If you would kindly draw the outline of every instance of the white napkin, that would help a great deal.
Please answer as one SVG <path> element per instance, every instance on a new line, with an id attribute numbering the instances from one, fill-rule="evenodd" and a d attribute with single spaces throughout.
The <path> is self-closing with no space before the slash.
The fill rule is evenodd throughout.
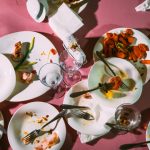
<path id="1" fill-rule="evenodd" d="M 92 141 L 104 135 L 105 134 L 101 135 L 97 135 L 97 136 L 85 134 L 78 132 L 77 133 L 79 136 L 81 143 L 87 143 Z"/>
<path id="2" fill-rule="evenodd" d="M 150 9 L 150 0 L 145 0 L 145 1 L 136 7 L 135 8 L 136 11 L 145 11 Z"/>
<path id="3" fill-rule="evenodd" d="M 73 35 L 76 31 L 80 29 L 84 24 L 83 24 L 82 20 L 78 14 L 77 14 L 64 3 L 58 8 L 58 9 L 56 13 L 54 15 L 50 16 L 49 17 L 48 22 L 50 26 L 55 33 L 63 42 L 65 50 L 67 50 L 69 54 L 70 54 L 80 63 L 86 62 L 86 57 L 83 51 L 80 47 L 80 46 L 77 42 Z M 76 44 L 76 49 L 70 47 L 75 44 Z"/>
<path id="4" fill-rule="evenodd" d="M 49 17 L 49 21 L 48 21 L 50 26 L 58 37 L 63 41 L 67 38 L 74 33 L 83 26 L 82 19 L 73 11 L 64 3 L 58 8 L 58 9 L 56 13 L 53 15 Z"/>

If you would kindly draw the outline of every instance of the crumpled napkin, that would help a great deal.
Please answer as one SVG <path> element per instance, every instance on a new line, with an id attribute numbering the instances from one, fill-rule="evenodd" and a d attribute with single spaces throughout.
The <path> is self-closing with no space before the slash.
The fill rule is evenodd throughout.
<path id="1" fill-rule="evenodd" d="M 79 136 L 81 143 L 87 143 L 92 141 L 104 135 L 106 133 L 99 135 L 95 135 L 97 136 L 93 135 L 83 134 L 84 133 L 77 132 L 77 133 Z"/>
<path id="2" fill-rule="evenodd" d="M 145 1 L 136 7 L 135 8 L 136 11 L 143 11 L 150 10 L 150 0 L 145 0 Z"/>

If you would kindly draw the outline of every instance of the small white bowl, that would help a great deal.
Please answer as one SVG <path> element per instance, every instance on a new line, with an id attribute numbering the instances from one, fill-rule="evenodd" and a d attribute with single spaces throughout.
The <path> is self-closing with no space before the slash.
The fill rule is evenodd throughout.
<path id="1" fill-rule="evenodd" d="M 10 96 L 14 89 L 16 84 L 16 76 L 15 71 L 13 66 L 7 57 L 2 54 L 0 54 L 0 91 L 1 89 L 0 96 L 0 102 L 4 101 L 5 100 Z"/>

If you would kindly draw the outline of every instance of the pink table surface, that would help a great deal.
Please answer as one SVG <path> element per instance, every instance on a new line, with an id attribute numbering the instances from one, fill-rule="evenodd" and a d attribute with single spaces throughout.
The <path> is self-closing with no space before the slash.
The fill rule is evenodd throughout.
<path id="1" fill-rule="evenodd" d="M 84 26 L 74 35 L 79 39 L 79 43 L 80 43 L 87 56 L 88 62 L 80 71 L 81 71 L 83 78 L 87 78 L 88 73 L 90 68 L 93 63 L 92 58 L 92 50 L 97 38 L 107 31 L 117 27 L 130 27 L 134 28 L 139 29 L 145 33 L 145 34 L 149 35 L 150 31 L 150 12 L 136 12 L 134 8 L 144 0 L 90 0 L 86 8 L 79 14 L 83 18 Z M 85 150 L 100 150 L 98 149 L 107 150 L 118 150 L 120 145 L 124 143 L 143 141 L 145 141 L 145 130 L 143 130 L 142 126 L 144 123 L 148 123 L 150 114 L 150 109 L 149 92 L 150 84 L 149 82 L 144 86 L 142 95 L 137 103 L 135 104 L 142 114 L 142 123 L 140 127 L 137 131 L 123 135 L 118 135 L 115 133 L 110 133 L 102 137 L 97 140 L 87 144 L 81 144 L 81 143 L 75 131 L 70 127 L 66 124 L 67 130 L 67 134 L 65 143 L 62 148 L 62 150 L 78 150 L 76 149 Z M 13 32 L 26 30 L 39 32 L 43 34 L 51 40 L 59 51 L 62 49 L 61 42 L 53 32 L 45 20 L 43 23 L 36 23 L 29 15 L 26 9 L 25 0 L 0 0 L 0 36 L 2 36 Z M 45 101 L 57 107 L 63 102 L 63 97 L 59 99 L 51 99 L 48 92 L 42 96 L 29 101 L 17 103 L 8 102 L 4 102 L 0 103 L 0 109 L 4 115 L 5 125 L 6 129 L 10 120 L 10 119 L 16 110 L 23 105 L 29 102 L 34 101 Z M 6 134 L 0 141 L 0 150 L 12 150 L 8 142 Z M 146 150 L 149 148 L 145 147 L 143 148 L 138 148 L 138 150 Z"/>

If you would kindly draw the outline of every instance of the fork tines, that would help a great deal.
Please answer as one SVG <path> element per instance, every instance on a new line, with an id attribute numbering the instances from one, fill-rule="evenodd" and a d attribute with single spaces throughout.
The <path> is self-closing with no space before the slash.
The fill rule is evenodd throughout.
<path id="1" fill-rule="evenodd" d="M 21 139 L 24 144 L 26 145 L 34 141 L 34 139 L 38 136 L 39 132 L 38 130 L 35 130 L 33 131 Z"/>
<path id="2" fill-rule="evenodd" d="M 92 115 L 87 112 L 82 111 L 78 109 L 79 110 L 72 110 L 71 112 L 73 115 L 86 120 L 94 120 L 95 119 L 93 115 Z"/>

